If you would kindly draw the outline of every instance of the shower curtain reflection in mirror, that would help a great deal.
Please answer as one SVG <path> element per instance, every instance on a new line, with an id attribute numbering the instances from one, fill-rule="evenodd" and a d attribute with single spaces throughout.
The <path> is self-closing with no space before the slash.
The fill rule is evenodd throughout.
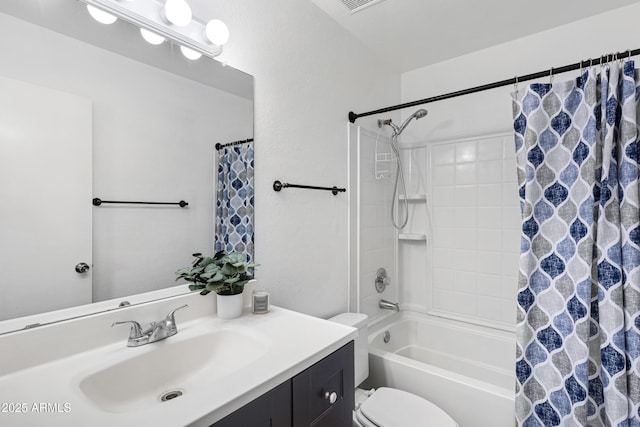
<path id="1" fill-rule="evenodd" d="M 214 249 L 215 253 L 223 250 L 228 253 L 233 251 L 247 253 L 248 261 L 252 261 L 254 256 L 254 157 L 253 140 L 248 142 L 220 148 L 218 152 L 218 169 L 215 236 Z"/>

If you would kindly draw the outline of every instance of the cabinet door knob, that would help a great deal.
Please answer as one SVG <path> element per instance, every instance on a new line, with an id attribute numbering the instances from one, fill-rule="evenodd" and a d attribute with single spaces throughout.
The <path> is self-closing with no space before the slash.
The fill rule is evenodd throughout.
<path id="1" fill-rule="evenodd" d="M 325 392 L 324 394 L 324 398 L 328 400 L 329 400 L 330 404 L 334 404 L 337 400 L 337 393 L 335 392 Z"/>

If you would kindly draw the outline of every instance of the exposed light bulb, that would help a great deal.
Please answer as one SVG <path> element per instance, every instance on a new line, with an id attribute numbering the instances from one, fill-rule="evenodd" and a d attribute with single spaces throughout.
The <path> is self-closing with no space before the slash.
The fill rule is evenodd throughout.
<path id="1" fill-rule="evenodd" d="M 165 5 L 162 11 L 163 17 L 171 24 L 182 27 L 187 26 L 191 22 L 192 18 L 192 12 L 190 7 L 185 0 L 166 0 Z"/>
<path id="2" fill-rule="evenodd" d="M 205 38 L 215 45 L 220 46 L 224 45 L 228 41 L 229 37 L 229 30 L 225 23 L 218 19 L 213 19 L 208 22 L 205 28 Z"/>
<path id="3" fill-rule="evenodd" d="M 103 24 L 113 24 L 117 19 L 117 17 L 113 15 L 91 5 L 87 5 L 87 9 L 92 18 L 99 22 Z"/>
<path id="4" fill-rule="evenodd" d="M 153 45 L 159 45 L 163 43 L 166 39 L 163 37 L 155 33 L 144 28 L 140 28 L 140 32 L 143 38 L 149 43 Z"/>
<path id="5" fill-rule="evenodd" d="M 202 55 L 202 54 L 192 49 L 188 48 L 184 46 L 181 46 L 180 49 L 182 53 L 186 58 L 191 60 L 195 60 L 199 59 Z"/>

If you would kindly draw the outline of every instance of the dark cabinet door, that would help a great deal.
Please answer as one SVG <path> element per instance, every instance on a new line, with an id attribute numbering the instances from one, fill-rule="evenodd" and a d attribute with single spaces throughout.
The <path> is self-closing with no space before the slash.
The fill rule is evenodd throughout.
<path id="1" fill-rule="evenodd" d="M 352 427 L 352 413 L 354 406 L 354 344 L 351 342 L 296 376 L 268 392 L 212 425 L 212 427 Z"/>
<path id="2" fill-rule="evenodd" d="M 261 396 L 214 424 L 210 427 L 292 427 L 291 415 L 292 413 L 291 400 L 291 381 L 289 380 Z"/>
<path id="3" fill-rule="evenodd" d="M 340 349 L 293 378 L 293 427 L 352 427 L 352 412 L 354 408 L 354 344 L 351 342 Z"/>

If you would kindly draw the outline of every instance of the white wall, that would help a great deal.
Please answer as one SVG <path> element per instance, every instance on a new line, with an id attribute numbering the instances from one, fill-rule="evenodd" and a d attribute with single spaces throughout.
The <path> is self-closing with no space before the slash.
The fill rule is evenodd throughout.
<path id="1" fill-rule="evenodd" d="M 290 189 L 277 193 L 272 190 L 273 180 L 301 184 L 343 187 L 347 185 L 347 114 L 351 109 L 357 112 L 399 102 L 399 74 L 390 71 L 347 32 L 310 1 L 290 0 L 255 1 L 251 0 L 219 0 L 215 2 L 192 0 L 194 14 L 222 18 L 230 28 L 231 38 L 220 59 L 255 76 L 256 221 L 256 260 L 260 265 L 256 274 L 260 284 L 271 291 L 273 304 L 320 316 L 327 316 L 347 309 L 348 291 L 348 194 L 333 196 L 330 192 Z"/>
<path id="2" fill-rule="evenodd" d="M 611 52 L 617 52 L 637 48 L 640 31 L 635 19 L 640 13 L 640 4 L 636 4 L 507 43 L 403 74 L 401 78 L 402 86 L 402 103 L 450 92 L 564 65 Z M 427 143 L 434 141 L 453 140 L 462 137 L 476 138 L 480 136 L 512 129 L 510 86 L 489 91 L 425 105 L 429 112 L 428 117 L 407 129 L 405 140 Z M 428 300 L 439 296 L 439 303 L 455 312 L 459 312 L 455 281 L 433 284 L 424 291 L 418 288 L 405 290 L 410 294 L 423 295 Z M 478 306 L 488 291 L 505 298 L 510 293 L 515 296 L 517 284 L 513 279 L 512 290 L 499 281 L 495 281 L 495 288 L 475 286 L 464 295 L 475 295 L 475 312 L 459 313 L 469 315 L 479 321 L 486 320 Z M 510 217 L 502 219 L 504 223 L 513 221 L 517 211 L 517 194 L 503 196 L 503 202 L 509 207 Z M 516 237 L 512 235 L 510 242 L 503 242 L 503 263 L 514 263 L 506 248 L 519 247 Z M 578 77 L 579 71 L 555 76 L 556 81 Z M 452 275 L 466 275 L 465 268 L 452 268 Z M 423 286 L 420 281 L 406 280 L 405 286 Z M 421 272 L 407 271 L 408 277 L 417 277 Z M 502 323 L 508 323 L 504 316 L 509 310 L 503 308 Z M 432 200 L 431 204 L 442 205 L 442 200 Z M 480 276 L 475 273 L 475 284 L 479 283 Z M 407 115 L 413 112 L 408 110 L 402 113 Z M 436 263 L 434 269 L 443 266 Z M 506 269 L 514 266 L 502 265 Z M 464 307 L 471 309 L 473 304 Z"/>
<path id="3" fill-rule="evenodd" d="M 584 60 L 612 52 L 619 52 L 638 47 L 640 29 L 635 19 L 640 10 L 640 3 L 589 18 L 476 52 L 471 54 L 405 73 L 401 77 L 402 102 L 412 101 L 531 73 Z M 418 125 L 407 130 L 414 132 L 419 126 L 420 138 L 433 140 L 487 133 L 512 128 L 510 93 L 514 86 L 501 88 L 425 105 L 430 115 Z M 579 70 L 554 77 L 557 82 L 579 76 Z M 408 116 L 412 111 L 408 109 L 402 113 Z M 550 79 L 541 79 L 545 83 Z"/>

